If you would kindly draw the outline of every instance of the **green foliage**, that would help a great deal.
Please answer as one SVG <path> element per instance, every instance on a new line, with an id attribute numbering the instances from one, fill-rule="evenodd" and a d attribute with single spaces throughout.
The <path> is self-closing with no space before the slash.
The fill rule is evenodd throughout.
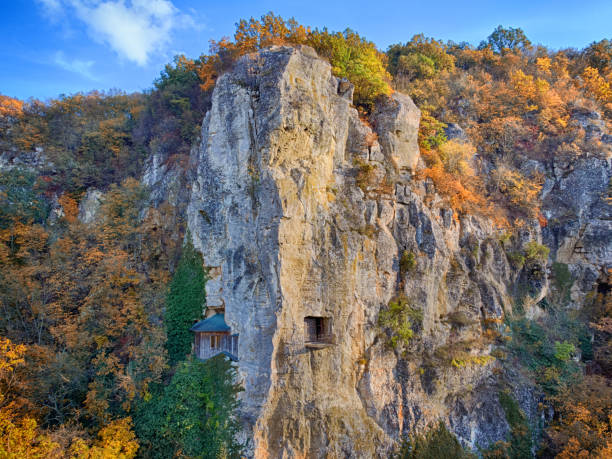
<path id="1" fill-rule="evenodd" d="M 565 313 L 551 309 L 549 319 L 545 327 L 532 320 L 522 318 L 508 322 L 512 335 L 512 340 L 509 345 L 510 352 L 534 375 L 536 381 L 547 394 L 556 394 L 565 387 L 574 383 L 580 378 L 581 372 L 580 366 L 570 358 L 585 331 L 584 325 L 578 321 L 570 319 Z"/>
<path id="2" fill-rule="evenodd" d="M 446 427 L 441 420 L 434 428 L 433 426 L 424 434 L 420 434 L 414 435 L 408 439 L 404 440 L 398 452 L 392 456 L 396 459 L 476 459 L 477 456 L 463 448 L 455 436 Z"/>
<path id="3" fill-rule="evenodd" d="M 447 126 L 447 125 L 434 117 L 426 110 L 422 110 L 421 122 L 419 132 L 419 143 L 420 147 L 426 150 L 431 150 L 437 148 L 448 141 L 444 130 Z"/>
<path id="4" fill-rule="evenodd" d="M 156 90 L 150 93 L 143 111 L 139 129 L 143 142 L 148 142 L 154 147 L 167 155 L 189 155 L 190 149 L 193 144 L 198 138 L 204 113 L 210 107 L 211 90 L 202 90 L 200 86 L 201 81 L 197 72 L 198 60 L 192 61 L 184 56 L 180 55 L 175 57 L 172 64 L 167 64 L 155 83 Z"/>
<path id="5" fill-rule="evenodd" d="M 506 453 L 503 457 L 510 459 L 521 459 L 533 457 L 532 450 L 533 444 L 531 436 L 531 431 L 525 415 L 516 401 L 508 391 L 499 391 L 499 401 L 504 411 L 508 423 L 510 427 L 510 434 L 507 443 L 498 444 L 493 446 L 490 451 L 484 453 L 484 457 L 501 457 L 491 454 L 495 449 L 499 455 L 500 449 Z"/>
<path id="6" fill-rule="evenodd" d="M 554 347 L 555 352 L 554 357 L 558 360 L 563 362 L 567 362 L 572 356 L 575 352 L 575 347 L 573 344 L 566 341 L 560 342 L 556 340 Z"/>
<path id="7" fill-rule="evenodd" d="M 500 25 L 490 34 L 486 41 L 481 42 L 478 48 L 490 47 L 496 54 L 505 54 L 511 51 L 519 50 L 523 51 L 527 49 L 531 48 L 531 42 L 526 36 L 523 30 L 519 28 L 505 28 Z"/>
<path id="8" fill-rule="evenodd" d="M 540 244 L 536 241 L 529 241 L 523 248 L 525 256 L 525 261 L 529 263 L 545 263 L 549 255 L 550 249 L 544 245 Z"/>
<path id="9" fill-rule="evenodd" d="M 193 334 L 189 329 L 197 319 L 201 318 L 205 302 L 205 277 L 202 256 L 193 246 L 188 237 L 188 241 L 184 246 L 180 261 L 170 284 L 166 304 L 166 309 L 164 320 L 167 336 L 166 346 L 170 361 L 174 364 L 184 359 L 191 349 Z"/>
<path id="10" fill-rule="evenodd" d="M 377 50 L 374 44 L 350 29 L 340 32 L 333 33 L 324 28 L 322 31 L 315 30 L 309 37 L 307 44 L 313 46 L 320 56 L 327 58 L 332 66 L 333 74 L 341 78 L 345 78 L 355 85 L 354 98 L 355 104 L 371 107 L 378 96 L 385 94 L 390 94 L 391 90 L 389 85 L 390 77 L 386 70 L 386 56 Z"/>
<path id="11" fill-rule="evenodd" d="M 389 59 L 388 69 L 394 75 L 401 75 L 411 81 L 415 79 L 424 79 L 431 78 L 443 71 L 453 71 L 455 58 L 446 52 L 447 47 L 441 42 L 420 34 L 412 37 L 411 41 L 403 45 L 399 44 L 390 46 L 387 52 Z"/>
<path id="12" fill-rule="evenodd" d="M 612 40 L 604 39 L 600 41 L 591 43 L 587 48 L 585 48 L 582 54 L 585 61 L 585 66 L 589 66 L 597 69 L 601 74 L 605 74 L 612 70 Z"/>
<path id="13" fill-rule="evenodd" d="M 526 259 L 524 254 L 520 252 L 516 251 L 510 251 L 506 253 L 508 259 L 514 268 L 518 269 L 519 271 L 524 266 Z"/>
<path id="14" fill-rule="evenodd" d="M 524 245 L 522 251 L 508 250 L 506 253 L 508 259 L 515 269 L 522 269 L 526 263 L 531 265 L 538 264 L 542 264 L 546 262 L 550 249 L 547 247 L 534 241 L 531 241 Z"/>
<path id="15" fill-rule="evenodd" d="M 384 327 L 390 330 L 391 334 L 389 342 L 394 349 L 402 349 L 407 347 L 414 334 L 413 326 L 420 326 L 423 319 L 423 313 L 412 306 L 407 298 L 402 296 L 390 301 L 387 308 L 380 311 L 378 320 L 379 326 Z"/>
<path id="16" fill-rule="evenodd" d="M 325 28 L 312 30 L 299 24 L 293 19 L 286 20 L 270 12 L 259 19 L 242 20 L 237 24 L 233 42 L 226 40 L 212 43 L 210 56 L 203 55 L 196 64 L 200 78 L 203 82 L 202 88 L 211 88 L 218 76 L 231 67 L 231 63 L 243 55 L 273 45 L 296 45 L 305 44 L 313 47 L 319 55 L 330 62 L 334 75 L 347 79 L 355 86 L 354 103 L 369 109 L 379 95 L 390 94 L 391 90 L 389 83 L 391 78 L 386 69 L 386 55 L 377 50 L 374 44 L 350 29 L 340 32 L 331 32 Z"/>
<path id="17" fill-rule="evenodd" d="M 410 251 L 404 250 L 400 258 L 399 263 L 400 273 L 403 275 L 415 269 L 417 265 L 416 257 L 414 253 Z"/>
<path id="18" fill-rule="evenodd" d="M 184 457 L 214 459 L 221 457 L 240 458 L 244 448 L 236 438 L 241 428 L 235 413 L 238 406 L 237 395 L 241 389 L 239 385 L 235 383 L 236 371 L 229 360 L 221 354 L 204 362 L 191 358 L 179 364 L 170 384 L 164 388 L 158 388 L 157 393 L 149 395 L 140 405 L 135 416 L 135 428 L 141 443 L 140 456 L 150 458 Z"/>
<path id="19" fill-rule="evenodd" d="M 24 223 L 43 223 L 48 214 L 49 208 L 48 204 L 42 194 L 43 189 L 40 185 L 41 182 L 33 172 L 16 168 L 9 170 L 4 170 L 0 171 L 0 229 L 5 229 L 16 219 Z"/>

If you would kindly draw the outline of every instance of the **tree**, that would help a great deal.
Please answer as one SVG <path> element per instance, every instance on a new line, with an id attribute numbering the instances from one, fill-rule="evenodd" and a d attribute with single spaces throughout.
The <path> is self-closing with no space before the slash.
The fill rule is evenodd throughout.
<path id="1" fill-rule="evenodd" d="M 167 336 L 167 347 L 170 362 L 174 364 L 184 359 L 186 355 L 190 352 L 193 336 L 190 329 L 195 320 L 202 317 L 202 313 L 205 306 L 205 277 L 202 257 L 200 253 L 196 251 L 189 239 L 183 249 L 182 255 L 169 287 L 164 318 Z"/>
<path id="2" fill-rule="evenodd" d="M 598 42 L 594 42 L 584 49 L 582 53 L 583 54 L 588 66 L 595 68 L 604 75 L 612 70 L 612 40 L 605 39 Z"/>
<path id="3" fill-rule="evenodd" d="M 505 54 L 509 52 L 518 50 L 523 51 L 531 47 L 531 42 L 526 36 L 523 30 L 519 28 L 505 28 L 499 25 L 486 40 L 480 43 L 479 48 L 484 48 L 488 46 L 497 54 Z"/>
<path id="4" fill-rule="evenodd" d="M 440 72 L 453 70 L 455 57 L 447 53 L 447 48 L 443 43 L 431 38 L 428 38 L 421 34 L 413 36 L 411 41 L 403 45 L 391 45 L 386 53 L 389 57 L 389 63 L 388 67 L 391 74 L 405 76 L 410 80 L 426 78 L 431 78 Z"/>
<path id="5" fill-rule="evenodd" d="M 316 30 L 310 34 L 306 44 L 313 46 L 320 56 L 327 58 L 332 66 L 333 74 L 341 78 L 345 78 L 355 85 L 354 99 L 355 103 L 370 108 L 378 96 L 390 93 L 391 89 L 388 83 L 391 78 L 386 69 L 386 56 L 377 50 L 374 44 L 368 41 L 352 30 L 347 29 L 342 33 L 331 33 L 324 29 L 320 31 Z"/>
<path id="6" fill-rule="evenodd" d="M 273 45 L 294 45 L 305 44 L 311 46 L 324 58 L 330 61 L 334 75 L 347 79 L 355 85 L 354 102 L 369 109 L 378 95 L 391 93 L 390 76 L 386 70 L 386 55 L 377 50 L 376 46 L 348 28 L 343 32 L 330 32 L 325 28 L 312 30 L 299 24 L 293 19 L 285 20 L 271 12 L 259 19 L 241 20 L 236 26 L 233 42 L 225 39 L 211 43 L 210 55 L 202 55 L 196 65 L 198 74 L 202 82 L 202 89 L 207 90 L 213 87 L 217 78 L 230 67 L 233 62 L 242 55 Z"/>
<path id="7" fill-rule="evenodd" d="M 240 429 L 240 424 L 236 416 L 238 406 L 237 395 L 242 389 L 235 381 L 236 371 L 229 360 L 224 355 L 219 355 L 204 362 L 191 358 L 179 364 L 170 384 L 142 402 L 135 415 L 137 435 L 141 439 L 142 457 L 159 458 L 177 457 L 177 455 L 198 458 L 215 459 L 219 457 L 239 458 L 245 446 L 236 440 Z"/>
<path id="8" fill-rule="evenodd" d="M 70 457 L 82 459 L 109 459 L 113 458 L 122 459 L 131 459 L 135 457 L 139 448 L 139 444 L 132 429 L 132 421 L 129 417 L 110 422 L 98 432 L 98 439 L 91 445 L 82 439 L 78 438 L 74 440 L 70 448 Z"/>

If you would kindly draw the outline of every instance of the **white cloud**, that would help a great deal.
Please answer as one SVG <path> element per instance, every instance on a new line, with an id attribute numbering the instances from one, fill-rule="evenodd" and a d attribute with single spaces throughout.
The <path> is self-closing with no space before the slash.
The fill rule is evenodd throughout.
<path id="1" fill-rule="evenodd" d="M 67 0 L 74 9 L 78 18 L 88 26 L 88 32 L 94 40 L 108 45 L 121 56 L 142 66 L 146 65 L 152 53 L 161 51 L 167 46 L 170 40 L 172 31 L 177 28 L 193 25 L 190 17 L 182 13 L 168 0 L 109 0 L 103 1 Z"/>
<path id="2" fill-rule="evenodd" d="M 76 73 L 88 79 L 95 81 L 100 81 L 92 71 L 93 65 L 96 63 L 93 61 L 84 61 L 76 59 L 69 60 L 65 57 L 63 52 L 59 51 L 54 55 L 54 63 L 63 69 L 71 72 Z"/>
<path id="3" fill-rule="evenodd" d="M 56 11 L 61 10 L 62 6 L 61 4 L 61 0 L 37 0 L 38 4 L 39 3 L 45 8 L 52 11 Z"/>
<path id="4" fill-rule="evenodd" d="M 62 15 L 63 11 L 63 6 L 61 0 L 36 0 L 42 7 L 46 15 L 47 19 L 48 19 L 54 22 L 58 17 Z"/>

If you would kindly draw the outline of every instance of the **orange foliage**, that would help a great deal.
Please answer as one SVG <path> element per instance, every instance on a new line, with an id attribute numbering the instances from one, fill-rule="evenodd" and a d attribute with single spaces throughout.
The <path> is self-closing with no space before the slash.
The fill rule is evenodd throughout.
<path id="1" fill-rule="evenodd" d="M 0 117 L 11 117 L 16 118 L 22 114 L 23 106 L 23 102 L 19 100 L 0 94 Z"/>
<path id="2" fill-rule="evenodd" d="M 68 223 L 75 223 L 77 219 L 79 210 L 77 202 L 67 194 L 62 194 L 58 200 L 61 207 L 64 213 L 64 217 Z"/>
<path id="3" fill-rule="evenodd" d="M 199 62 L 195 64 L 197 73 L 202 81 L 201 88 L 206 91 L 213 87 L 217 79 L 238 57 L 272 45 L 289 45 L 306 44 L 311 29 L 300 25 L 293 19 L 285 20 L 270 13 L 264 16 L 259 20 L 252 18 L 247 21 L 243 19 L 237 24 L 233 42 L 225 38 L 219 41 L 211 40 L 211 53 L 200 57 Z"/>
<path id="4" fill-rule="evenodd" d="M 481 212 L 486 206 L 486 200 L 467 187 L 455 176 L 445 171 L 442 164 L 435 164 L 423 170 L 419 173 L 421 178 L 425 179 L 430 178 L 435 186 L 437 191 L 447 199 L 450 205 L 456 213 L 462 214 L 470 212 Z"/>
<path id="5" fill-rule="evenodd" d="M 605 378 L 595 375 L 585 377 L 583 381 L 574 387 L 568 389 L 555 398 L 558 415 L 547 431 L 549 438 L 548 448 L 557 453 L 557 458 L 567 459 L 581 457 L 607 458 L 612 450 L 612 388 Z"/>

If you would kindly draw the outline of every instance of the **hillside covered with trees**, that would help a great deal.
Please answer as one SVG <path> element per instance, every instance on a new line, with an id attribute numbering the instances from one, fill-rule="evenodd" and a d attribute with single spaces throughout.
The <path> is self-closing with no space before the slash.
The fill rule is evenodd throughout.
<path id="1" fill-rule="evenodd" d="M 131 94 L 118 92 L 63 95 L 49 101 L 23 101 L 0 95 L 0 452 L 0 457 L 126 457 L 240 457 L 248 449 L 236 412 L 241 389 L 232 363 L 220 356 L 202 363 L 191 355 L 191 325 L 203 315 L 207 274 L 187 232 L 185 198 L 193 178 L 193 150 L 200 142 L 202 120 L 211 106 L 214 83 L 243 56 L 271 46 L 309 46 L 330 63 L 333 74 L 354 84 L 353 102 L 366 125 L 378 99 L 398 91 L 409 95 L 421 111 L 419 146 L 423 160 L 414 179 L 431 184 L 457 220 L 472 214 L 491 219 L 497 227 L 517 271 L 547 259 L 549 249 L 542 244 L 521 245 L 519 234 L 535 221 L 542 229 L 561 224 L 548 219 L 542 204 L 545 175 L 532 160 L 546 162 L 554 158 L 609 157 L 612 144 L 612 44 L 607 38 L 581 49 L 552 50 L 532 43 L 521 29 L 498 27 L 477 46 L 416 35 L 383 51 L 351 29 L 340 32 L 310 28 L 270 14 L 258 19 L 240 20 L 234 36 L 211 43 L 209 52 L 197 58 L 178 56 L 163 71 L 148 92 Z M 508 372 L 520 367 L 543 393 L 541 412 L 547 412 L 545 429 L 535 435 L 514 398 L 499 396 L 512 432 L 508 438 L 475 453 L 491 458 L 552 457 L 612 457 L 612 305 L 608 278 L 580 305 L 570 304 L 571 277 L 566 265 L 555 263 L 551 277 L 555 294 L 546 300 L 546 317 L 508 316 L 490 338 Z M 408 439 L 396 449 L 398 457 L 472 457 L 441 424 Z M 157 196 L 144 179 L 153 157 L 178 178 L 179 189 Z M 410 317 L 399 300 L 380 320 L 401 339 L 411 339 Z M 357 166 L 358 179 L 367 187 L 376 180 L 367 166 Z M 414 255 L 406 253 L 398 267 L 405 274 L 415 267 Z M 451 360 L 461 366 L 461 355 Z"/>

